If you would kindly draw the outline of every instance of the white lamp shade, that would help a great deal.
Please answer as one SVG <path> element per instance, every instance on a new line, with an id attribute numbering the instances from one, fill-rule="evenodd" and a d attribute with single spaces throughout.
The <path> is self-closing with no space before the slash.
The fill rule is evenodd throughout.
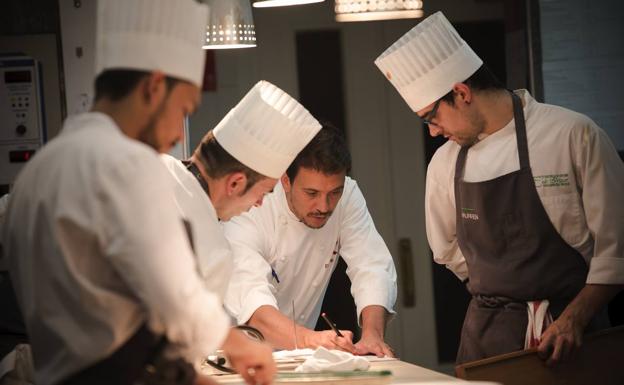
<path id="1" fill-rule="evenodd" d="M 203 0 L 209 6 L 210 12 L 206 29 L 206 38 L 203 47 L 205 49 L 220 49 L 247 48 L 256 47 L 256 32 L 249 0 Z"/>
<path id="2" fill-rule="evenodd" d="M 419 18 L 423 16 L 423 1 L 419 0 L 335 0 L 335 5 L 336 21 L 341 22 L 384 20 L 410 18 Z"/>

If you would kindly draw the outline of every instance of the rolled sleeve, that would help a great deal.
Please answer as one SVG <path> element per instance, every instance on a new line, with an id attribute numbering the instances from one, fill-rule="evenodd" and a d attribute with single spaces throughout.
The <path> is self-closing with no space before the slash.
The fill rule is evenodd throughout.
<path id="1" fill-rule="evenodd" d="M 271 269 L 264 259 L 255 253 L 242 251 L 243 247 L 233 247 L 235 258 L 235 265 L 230 284 L 227 290 L 224 303 L 227 311 L 235 318 L 238 324 L 243 324 L 247 323 L 257 309 L 264 305 L 274 306 L 278 310 L 278 305 L 272 290 L 272 285 L 268 283 L 268 279 L 271 275 Z"/>
<path id="2" fill-rule="evenodd" d="M 624 258 L 615 258 L 603 257 L 601 258 L 595 258 L 591 260 L 589 273 L 587 281 L 588 284 L 624 284 Z"/>
<path id="3" fill-rule="evenodd" d="M 347 196 L 343 196 L 344 211 L 341 224 L 340 235 L 340 254 L 345 260 L 347 264 L 347 274 L 351 280 L 351 291 L 356 304 L 358 320 L 364 308 L 371 305 L 383 306 L 392 316 L 396 313 L 394 309 L 397 295 L 397 275 L 392 257 L 384 241 L 376 229 L 366 205 L 365 200 L 356 183 Z"/>
<path id="4" fill-rule="evenodd" d="M 274 295 L 275 289 L 270 282 L 271 276 L 271 266 L 261 255 L 268 240 L 261 235 L 260 227 L 250 215 L 244 215 L 235 218 L 225 223 L 224 228 L 225 234 L 231 245 L 234 258 L 234 268 L 230 283 L 227 290 L 224 303 L 226 309 L 236 320 L 238 324 L 246 324 L 253 314 L 260 306 L 267 305 L 272 306 L 278 309 L 277 301 Z"/>
<path id="5" fill-rule="evenodd" d="M 425 195 L 425 213 L 427 238 L 433 253 L 433 258 L 436 263 L 444 265 L 456 275 L 462 281 L 468 278 L 468 268 L 464 257 L 459 247 L 456 236 L 456 217 L 454 196 L 450 195 L 454 188 L 452 179 L 443 173 L 439 163 L 447 163 L 439 158 L 437 152 L 431 162 L 427 173 Z"/>
<path id="6" fill-rule="evenodd" d="M 594 251 L 589 264 L 587 283 L 594 284 L 624 284 L 624 207 L 621 203 L 624 192 L 624 164 L 618 155 L 612 143 L 604 131 L 587 117 L 583 129 L 578 131 L 582 134 L 577 136 L 577 152 L 580 156 L 576 161 L 582 192 L 582 199 L 587 225 L 594 240 Z"/>

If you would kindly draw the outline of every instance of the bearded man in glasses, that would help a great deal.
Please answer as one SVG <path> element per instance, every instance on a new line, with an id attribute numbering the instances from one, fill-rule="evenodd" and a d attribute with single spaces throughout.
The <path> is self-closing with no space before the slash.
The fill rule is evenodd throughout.
<path id="1" fill-rule="evenodd" d="M 535 346 L 549 365 L 565 359 L 580 345 L 585 332 L 609 326 L 604 307 L 624 285 L 624 207 L 619 203 L 624 192 L 624 167 L 607 135 L 588 117 L 560 107 L 539 103 L 525 90 L 510 91 L 501 85 L 440 11 L 420 23 L 385 51 L 375 62 L 412 109 L 424 122 L 432 136 L 442 135 L 449 140 L 435 154 L 428 168 L 425 200 L 427 235 L 436 262 L 445 265 L 465 283 L 472 297 L 463 325 L 457 363 L 475 360 Z"/>

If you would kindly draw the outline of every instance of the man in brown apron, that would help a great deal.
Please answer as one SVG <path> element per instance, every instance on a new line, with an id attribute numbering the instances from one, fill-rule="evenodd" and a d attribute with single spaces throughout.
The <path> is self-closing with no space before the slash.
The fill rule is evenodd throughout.
<path id="1" fill-rule="evenodd" d="M 524 90 L 509 92 L 501 85 L 443 15 L 438 12 L 417 25 L 380 56 L 375 63 L 427 126 L 432 136 L 443 135 L 451 140 L 437 151 L 429 166 L 427 177 L 426 207 L 428 239 L 436 260 L 447 265 L 459 278 L 465 279 L 472 298 L 464 322 L 457 362 L 461 363 L 535 346 L 549 364 L 564 359 L 581 343 L 583 332 L 608 326 L 603 308 L 624 285 L 624 215 L 617 207 L 623 193 L 624 168 L 606 135 L 588 118 L 561 108 L 538 103 Z M 471 178 L 465 179 L 467 162 L 471 165 Z M 544 169 L 558 171 L 545 176 Z"/>
<path id="2" fill-rule="evenodd" d="M 525 124 L 521 101 L 517 95 L 509 93 L 513 100 L 513 107 L 520 166 L 520 170 L 483 182 L 467 183 L 462 180 L 468 147 L 462 147 L 458 156 L 455 171 L 455 192 L 457 219 L 457 241 L 468 265 L 469 275 L 468 289 L 473 296 L 466 315 L 457 361 L 466 362 L 524 348 L 527 325 L 526 302 L 544 299 L 549 299 L 552 316 L 556 318 L 584 286 L 588 269 L 583 257 L 563 240 L 550 221 L 538 196 L 529 162 Z M 476 220 L 464 213 L 463 208 L 469 208 L 478 216 Z"/>

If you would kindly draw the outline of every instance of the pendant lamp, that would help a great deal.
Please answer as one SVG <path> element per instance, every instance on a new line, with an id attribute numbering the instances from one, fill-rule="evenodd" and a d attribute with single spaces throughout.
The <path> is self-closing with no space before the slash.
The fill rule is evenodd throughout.
<path id="1" fill-rule="evenodd" d="M 367 21 L 396 19 L 413 18 L 419 18 L 423 16 L 423 1 L 419 0 L 335 0 L 335 5 L 336 21 L 341 22 Z"/>
<path id="2" fill-rule="evenodd" d="M 305 4 L 318 3 L 326 0 L 254 0 L 253 7 L 258 8 L 279 7 L 284 6 L 301 5 Z"/>
<path id="3" fill-rule="evenodd" d="M 246 48 L 256 47 L 256 36 L 251 7 L 249 0 L 203 0 L 209 7 L 209 18 L 206 31 L 206 39 L 202 48 L 207 49 L 223 49 Z"/>

